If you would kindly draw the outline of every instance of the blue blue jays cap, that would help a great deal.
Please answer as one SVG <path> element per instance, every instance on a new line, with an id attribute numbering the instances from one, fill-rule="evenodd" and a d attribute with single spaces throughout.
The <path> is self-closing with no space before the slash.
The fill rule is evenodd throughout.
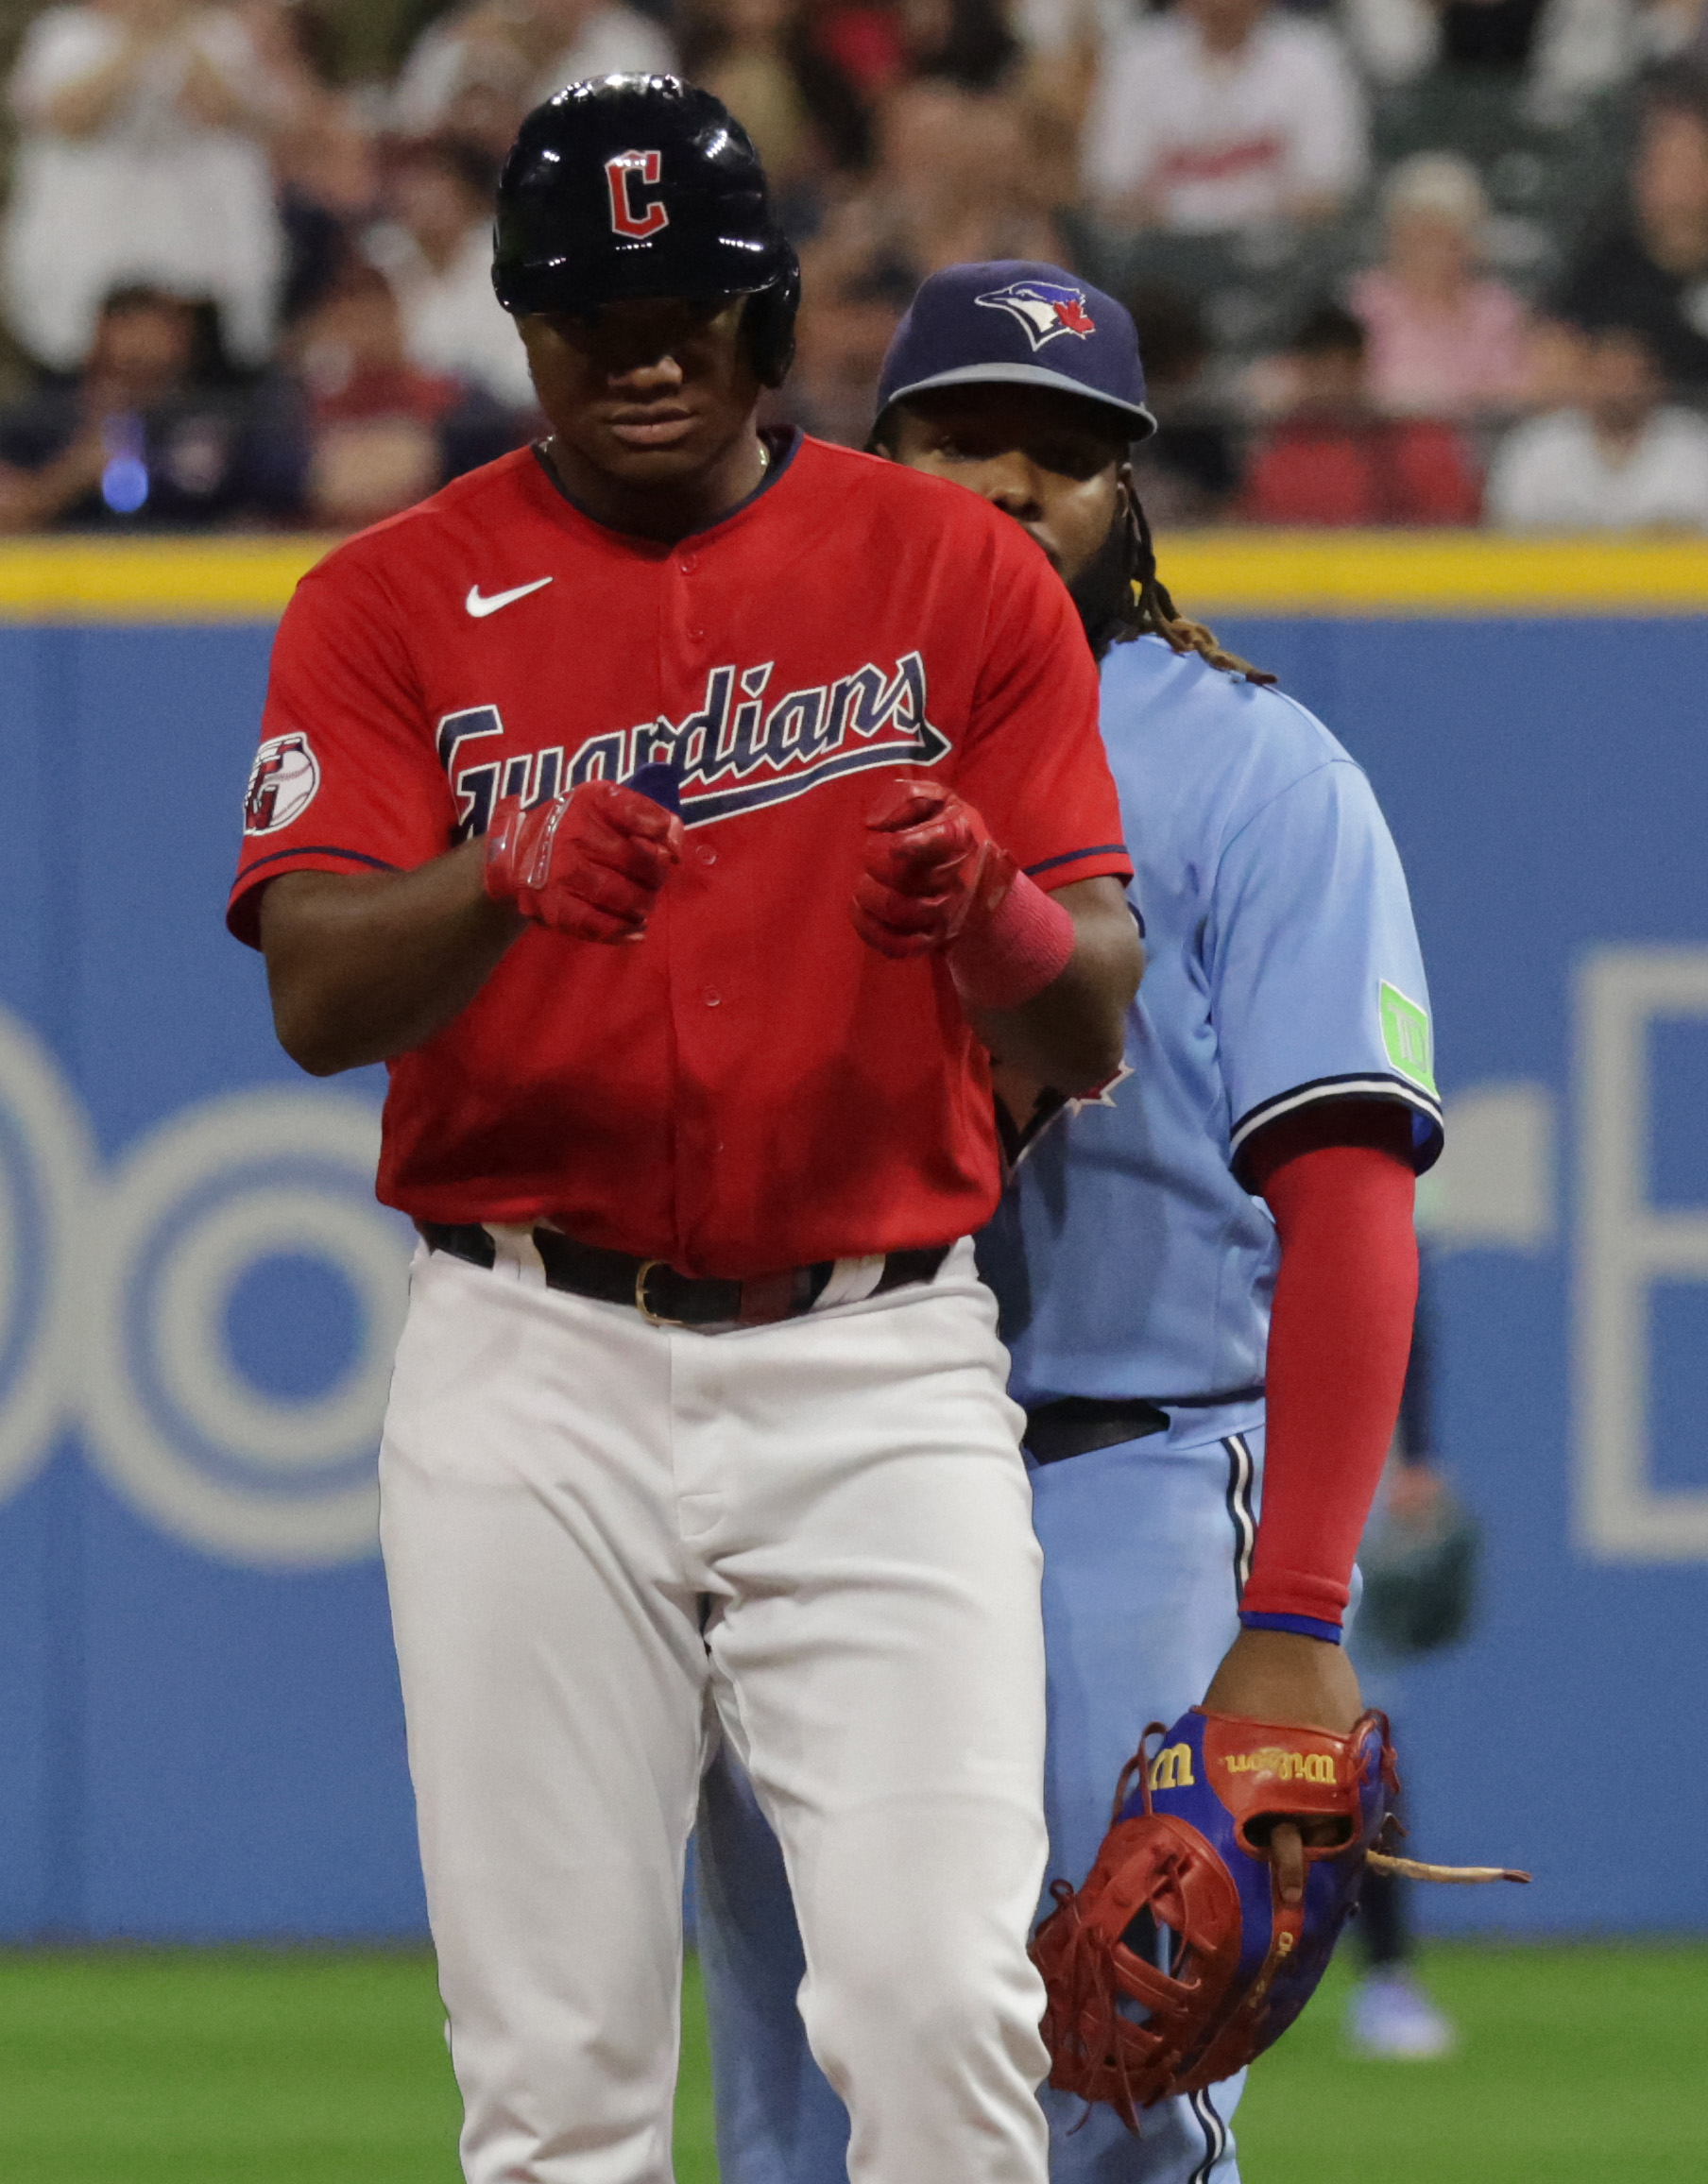
<path id="1" fill-rule="evenodd" d="M 954 265 L 929 277 L 917 291 L 890 345 L 880 378 L 878 417 L 894 403 L 931 389 L 982 384 L 1033 385 L 1081 397 L 1119 413 L 1134 441 L 1150 437 L 1157 426 L 1147 406 L 1136 325 L 1125 308 L 1109 296 L 1055 265 L 1031 262 L 999 261 Z"/>

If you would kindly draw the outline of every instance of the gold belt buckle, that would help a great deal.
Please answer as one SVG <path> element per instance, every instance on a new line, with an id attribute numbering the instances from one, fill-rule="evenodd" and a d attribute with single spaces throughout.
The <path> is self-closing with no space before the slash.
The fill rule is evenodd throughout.
<path id="1" fill-rule="evenodd" d="M 668 1266 L 668 1262 L 652 1257 L 641 1262 L 635 1279 L 634 1301 L 637 1309 L 647 1322 L 657 1327 L 686 1327 L 687 1322 L 656 1313 L 647 1303 L 645 1291 L 650 1273 L 656 1269 Z"/>

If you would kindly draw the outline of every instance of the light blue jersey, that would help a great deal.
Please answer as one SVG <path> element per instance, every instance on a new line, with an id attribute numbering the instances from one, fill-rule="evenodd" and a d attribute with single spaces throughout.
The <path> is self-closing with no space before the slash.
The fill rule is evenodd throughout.
<path id="1" fill-rule="evenodd" d="M 1319 722 L 1293 703 L 1145 638 L 1115 648 L 1103 665 L 1102 718 L 1147 932 L 1149 969 L 1129 1021 L 1126 1077 L 1105 1105 L 1085 1104 L 1050 1124 L 1030 1148 L 979 1251 L 982 1270 L 1000 1299 L 1016 1398 L 1032 1408 L 1064 1397 L 1148 1399 L 1169 1415 L 1166 1429 L 1033 1468 L 1034 1523 L 1043 1551 L 1049 1727 L 1045 1791 L 1051 1874 L 1083 1881 L 1107 1828 L 1114 1783 L 1150 1719 L 1171 1720 L 1199 1699 L 1234 1636 L 1261 1502 L 1264 1363 L 1277 1247 L 1272 1215 L 1238 1178 L 1238 1151 L 1263 1123 L 1318 1100 L 1388 1098 L 1409 1107 L 1420 1169 L 1441 1146 L 1426 988 L 1403 872 L 1366 777 Z M 845 2184 L 847 2116 L 809 2055 L 794 1998 L 805 1968 L 777 1844 L 737 1766 L 725 1755 L 708 1780 L 699 1820 L 700 1943 L 710 2008 L 724 2184 Z M 1239 2184 L 1233 2122 L 1245 2073 L 1201 2093 L 1158 2104 L 1136 2139 L 1114 2113 L 1045 2090 L 1052 2184 Z"/>
<path id="2" fill-rule="evenodd" d="M 1418 1169 L 1433 1162 L 1442 1143 L 1425 979 L 1403 869 L 1366 776 L 1316 718 L 1284 695 L 1234 678 L 1150 637 L 1114 648 L 1103 668 L 1102 724 L 1136 875 L 1131 892 L 1145 922 L 1149 968 L 1129 1020 L 1126 1078 L 1104 1106 L 1087 1106 L 1047 1130 L 1028 1152 L 979 1250 L 982 1269 L 1002 1304 L 1002 1331 L 1013 1356 L 1012 1394 L 1029 1408 L 1064 1395 L 1150 1398 L 1164 1405 L 1248 1399 L 1261 1389 L 1277 1248 L 1272 1215 L 1237 1176 L 1238 1152 L 1262 1124 L 1315 1101 L 1351 1096 L 1394 1099 L 1410 1107 Z"/>

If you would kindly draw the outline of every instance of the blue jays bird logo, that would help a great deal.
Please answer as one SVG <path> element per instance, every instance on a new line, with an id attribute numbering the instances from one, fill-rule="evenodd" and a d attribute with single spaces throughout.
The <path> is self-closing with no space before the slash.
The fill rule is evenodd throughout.
<path id="1" fill-rule="evenodd" d="M 1023 280 L 977 297 L 978 305 L 1006 312 L 1021 325 L 1034 352 L 1051 341 L 1068 333 L 1084 340 L 1097 331 L 1083 290 L 1064 285 Z"/>

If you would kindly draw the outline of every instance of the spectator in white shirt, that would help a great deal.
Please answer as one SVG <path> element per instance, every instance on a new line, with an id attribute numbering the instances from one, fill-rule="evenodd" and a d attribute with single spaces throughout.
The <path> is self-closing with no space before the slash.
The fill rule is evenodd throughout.
<path id="1" fill-rule="evenodd" d="M 1665 404 L 1665 384 L 1645 336 L 1633 330 L 1605 326 L 1581 336 L 1580 401 L 1519 426 L 1504 442 L 1490 471 L 1485 499 L 1486 520 L 1508 531 L 1708 530 L 1708 422 L 1688 410 Z"/>
<path id="2" fill-rule="evenodd" d="M 497 173 L 482 147 L 449 138 L 404 145 L 392 155 L 383 197 L 387 215 L 366 238 L 367 256 L 386 275 L 400 304 L 408 362 L 426 370 L 447 373 L 485 392 L 508 409 L 532 410 L 536 402 L 523 348 L 511 318 L 499 305 L 491 284 L 491 223 Z"/>
<path id="3" fill-rule="evenodd" d="M 1437 68 L 1507 69 L 1523 87 L 1522 114 L 1530 121 L 1556 127 L 1572 119 L 1589 101 L 1689 48 L 1702 18 L 1700 0 L 1542 0 L 1532 7 L 1478 8 L 1474 0 L 1340 0 L 1339 15 L 1355 56 L 1375 81 L 1386 85 L 1409 81 Z"/>
<path id="4" fill-rule="evenodd" d="M 9 98 L 21 130 L 12 197 L 5 218 L 4 253 L 5 311 L 17 336 L 38 360 L 61 370 L 77 367 L 90 348 L 102 298 L 117 286 L 139 282 L 218 305 L 226 347 L 242 362 L 260 362 L 269 348 L 283 253 L 263 135 L 278 116 L 279 94 L 236 14 L 186 0 L 96 0 L 96 4 L 50 8 L 32 21 L 10 80 Z"/>
<path id="5" fill-rule="evenodd" d="M 1081 175 L 1089 199 L 1114 224 L 1207 233 L 1335 213 L 1364 178 L 1368 159 L 1366 110 L 1354 72 L 1334 31 L 1271 9 L 1267 0 L 1180 0 L 1170 13 L 1137 20 L 1109 43 L 1086 123 Z"/>
<path id="6" fill-rule="evenodd" d="M 669 71 L 676 60 L 673 43 L 659 25 L 631 8 L 603 0 L 483 0 L 429 25 L 407 58 L 394 94 L 393 123 L 404 134 L 421 135 L 442 130 L 478 139 L 502 158 L 523 113 L 569 83 L 614 73 Z"/>

